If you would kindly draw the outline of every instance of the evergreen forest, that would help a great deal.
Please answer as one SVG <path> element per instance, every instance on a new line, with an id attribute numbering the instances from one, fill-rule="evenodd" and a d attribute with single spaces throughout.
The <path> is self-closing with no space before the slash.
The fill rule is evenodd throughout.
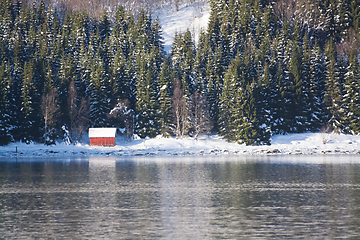
<path id="1" fill-rule="evenodd" d="M 266 0 L 209 0 L 211 11 L 208 27 L 201 32 L 196 44 L 190 31 L 176 33 L 170 53 L 165 53 L 160 21 L 144 10 L 135 14 L 120 5 L 111 14 L 106 11 L 95 17 L 86 11 L 60 10 L 42 0 L 27 4 L 10 0 L 0 0 L 0 146 L 16 141 L 54 144 L 60 139 L 73 143 L 80 141 L 83 133 L 90 127 L 109 127 L 126 128 L 129 138 L 135 133 L 142 138 L 160 135 L 181 137 L 189 135 L 196 138 L 199 134 L 216 132 L 229 141 L 249 145 L 270 144 L 270 137 L 275 134 L 299 133 L 325 131 L 360 135 L 360 0 L 279 0 L 271 2 Z"/>

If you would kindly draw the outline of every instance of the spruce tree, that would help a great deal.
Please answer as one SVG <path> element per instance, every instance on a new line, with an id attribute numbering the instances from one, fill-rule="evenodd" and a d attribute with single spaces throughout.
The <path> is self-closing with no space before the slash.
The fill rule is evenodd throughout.
<path id="1" fill-rule="evenodd" d="M 9 77 L 7 73 L 5 64 L 3 61 L 0 67 L 0 146 L 3 146 L 8 144 L 11 140 L 11 136 L 9 132 L 10 124 L 10 119 L 8 101 L 8 89 Z"/>
<path id="2" fill-rule="evenodd" d="M 162 32 L 159 18 L 157 17 L 151 24 L 151 31 L 149 48 L 153 51 L 155 61 L 156 71 L 158 74 L 161 70 L 161 67 L 163 63 L 163 59 L 165 54 L 164 50 Z"/>
<path id="3" fill-rule="evenodd" d="M 214 128 L 217 129 L 218 116 L 219 112 L 218 102 L 220 94 L 221 94 L 220 90 L 221 88 L 219 75 L 216 74 L 216 59 L 215 57 L 213 58 L 209 58 L 206 70 L 206 82 L 208 83 L 206 91 L 207 93 L 207 99 L 209 103 L 210 107 L 210 115 L 212 120 L 215 124 Z"/>
<path id="4" fill-rule="evenodd" d="M 221 26 L 220 20 L 221 22 L 219 15 L 219 9 L 217 9 L 217 4 L 213 3 L 213 4 L 210 3 L 212 10 L 209 18 L 209 22 L 207 28 L 207 32 L 208 40 L 210 47 L 210 48 L 213 53 L 215 52 L 217 47 L 221 44 L 220 33 L 221 33 L 220 24 Z"/>
<path id="5" fill-rule="evenodd" d="M 325 85 L 325 57 L 320 48 L 318 41 L 315 41 L 315 45 L 311 51 L 310 68 L 311 73 L 310 76 L 310 93 L 311 99 L 310 104 L 311 124 L 310 131 L 318 131 L 322 128 L 326 121 L 324 97 Z"/>
<path id="6" fill-rule="evenodd" d="M 325 101 L 328 130 L 330 131 L 332 130 L 341 131 L 342 127 L 341 125 L 342 121 L 342 114 L 341 109 L 342 105 L 341 100 L 341 87 L 339 84 L 339 70 L 337 62 L 337 57 L 334 40 L 331 38 L 326 45 L 325 54 L 326 58 L 325 83 L 325 90 L 324 101 Z"/>
<path id="7" fill-rule="evenodd" d="M 10 117 L 11 121 L 10 132 L 15 142 L 16 141 L 20 141 L 22 138 L 22 132 L 21 128 L 22 122 L 21 116 L 22 100 L 22 95 L 21 90 L 23 83 L 23 69 L 22 65 L 19 60 L 19 58 L 15 55 L 14 63 L 13 67 L 13 71 L 11 75 L 11 81 L 9 85 L 9 109 Z"/>
<path id="8" fill-rule="evenodd" d="M 135 132 L 142 138 L 149 137 L 153 137 L 157 136 L 160 132 L 160 128 L 159 119 L 157 115 L 158 104 L 156 95 L 158 86 L 155 72 L 154 59 L 153 55 L 149 54 L 142 52 L 137 58 L 138 77 L 136 99 L 136 117 Z"/>
<path id="9" fill-rule="evenodd" d="M 35 132 L 39 132 L 39 129 L 35 129 L 35 122 L 38 116 L 36 115 L 35 108 L 36 103 L 33 99 L 35 98 L 36 90 L 34 83 L 34 79 L 33 62 L 31 61 L 25 63 L 24 68 L 24 72 L 23 76 L 24 76 L 23 84 L 21 90 L 22 94 L 21 113 L 21 118 L 22 122 L 21 127 L 22 134 L 21 139 L 22 142 L 29 143 L 34 140 Z"/>
<path id="10" fill-rule="evenodd" d="M 284 51 L 278 55 L 280 62 L 280 67 L 279 71 L 282 71 L 278 75 L 282 77 L 282 82 L 279 82 L 281 94 L 281 98 L 282 104 L 281 102 L 283 108 L 281 112 L 282 123 L 280 127 L 282 132 L 287 133 L 294 132 L 294 118 L 295 114 L 293 112 L 293 107 L 294 101 L 293 97 L 294 83 L 293 73 L 291 73 L 291 70 L 295 72 L 300 69 L 297 68 L 298 64 L 298 55 L 294 54 L 295 58 L 293 60 L 295 64 L 293 69 L 291 69 L 292 50 L 293 45 L 292 41 L 286 40 L 289 33 L 288 28 L 284 22 L 282 37 L 285 37 L 281 40 L 289 42 L 284 43 L 284 49 L 278 51 Z M 297 76 L 296 80 L 300 80 L 299 76 Z M 277 46 L 281 48 L 281 45 Z"/>
<path id="11" fill-rule="evenodd" d="M 205 32 L 201 30 L 200 34 L 195 58 L 193 70 L 194 84 L 194 89 L 207 95 L 206 91 L 208 83 L 206 81 L 206 66 L 208 59 L 209 52 L 209 47 L 207 43 L 208 43 L 206 39 Z"/>
<path id="12" fill-rule="evenodd" d="M 260 138 L 261 134 L 259 131 L 259 127 L 257 118 L 255 98 L 253 94 L 254 88 L 254 82 L 246 84 L 245 88 L 241 94 L 238 100 L 239 102 L 240 108 L 242 112 L 239 119 L 239 124 L 236 129 L 237 133 L 237 139 L 239 144 L 254 145 L 259 145 L 263 144 L 263 140 Z"/>
<path id="13" fill-rule="evenodd" d="M 304 101 L 306 105 L 303 108 L 304 126 L 302 131 L 310 131 L 317 128 L 312 126 L 313 122 L 312 121 L 312 114 L 315 108 L 314 105 L 315 99 L 314 94 L 311 90 L 311 72 L 310 68 L 311 64 L 311 52 L 309 40 L 308 35 L 306 32 L 305 35 L 303 39 L 302 51 L 303 51 L 301 63 L 302 63 L 302 69 L 301 67 L 302 73 L 303 96 L 305 97 Z"/>
<path id="14" fill-rule="evenodd" d="M 265 64 L 263 72 L 260 77 L 259 75 L 259 80 L 256 89 L 254 89 L 254 93 L 256 98 L 255 107 L 256 107 L 255 111 L 257 112 L 257 123 L 259 126 L 259 131 L 261 131 L 259 138 L 260 141 L 268 145 L 271 132 L 271 122 L 273 121 L 272 116 L 272 103 L 271 82 L 271 78 L 268 65 L 266 62 Z"/>
<path id="15" fill-rule="evenodd" d="M 90 115 L 91 125 L 94 127 L 107 127 L 107 116 L 110 110 L 108 99 L 106 92 L 106 86 L 104 80 L 105 71 L 104 70 L 103 63 L 98 56 L 96 59 L 97 60 L 96 65 L 94 61 L 93 63 L 90 76 Z"/>
<path id="16" fill-rule="evenodd" d="M 126 74 L 126 61 L 124 55 L 122 51 L 122 48 L 119 48 L 116 53 L 111 68 L 111 81 L 110 79 L 111 84 L 110 84 L 112 92 L 112 96 L 110 100 L 110 104 L 111 106 L 115 106 L 121 99 L 129 99 L 130 97 L 130 88 L 128 79 L 129 79 L 127 75 Z"/>
<path id="17" fill-rule="evenodd" d="M 171 124 L 171 94 L 172 88 L 171 90 L 173 76 L 172 78 L 172 72 L 170 66 L 169 59 L 165 58 L 162 67 L 159 77 L 159 87 L 158 102 L 159 104 L 157 113 L 161 130 L 161 134 L 164 136 L 168 136 L 169 125 Z"/>
<path id="18" fill-rule="evenodd" d="M 76 68 L 73 60 L 71 56 L 64 53 L 63 53 L 61 61 L 60 71 L 59 69 L 58 78 L 57 86 L 56 86 L 59 90 L 59 103 L 62 114 L 63 113 L 60 118 L 60 124 L 69 126 L 70 122 L 68 108 L 69 108 L 68 103 L 68 87 L 71 81 L 75 81 L 76 72 Z"/>
<path id="19" fill-rule="evenodd" d="M 120 47 L 122 52 L 124 55 L 125 59 L 127 59 L 130 53 L 130 44 L 127 38 L 127 36 L 129 28 L 129 19 L 131 19 L 131 17 L 126 14 L 124 7 L 120 5 L 120 6 L 117 7 L 115 15 L 114 25 L 111 36 L 114 40 L 113 41 L 113 47 L 116 49 L 113 51 L 117 51 L 121 50 L 119 49 Z"/>
<path id="20" fill-rule="evenodd" d="M 276 110 L 273 114 L 273 121 L 272 132 L 275 134 L 284 134 L 288 132 L 288 129 L 285 124 L 286 118 L 285 120 L 286 115 L 285 100 L 286 93 L 285 92 L 285 86 L 284 82 L 285 82 L 284 78 L 283 65 L 280 61 L 277 65 L 276 80 L 275 101 Z"/>
<path id="21" fill-rule="evenodd" d="M 238 89 L 238 85 L 240 66 L 241 62 L 238 54 L 235 59 L 231 62 L 227 71 L 224 78 L 224 83 L 221 95 L 219 99 L 219 111 L 218 130 L 219 134 L 229 141 L 234 141 L 237 139 L 233 135 L 235 126 L 231 123 L 235 120 L 234 112 L 237 110 L 235 105 L 235 97 L 237 93 Z"/>
<path id="22" fill-rule="evenodd" d="M 360 134 L 360 95 L 359 97 L 360 89 L 360 82 L 359 65 L 355 50 L 353 50 L 349 57 L 349 64 L 347 68 L 347 73 L 345 79 L 345 87 L 346 93 L 343 98 L 344 106 L 345 104 L 344 125 L 345 131 L 354 134 Z"/>
<path id="23" fill-rule="evenodd" d="M 194 89 L 195 85 L 194 81 L 193 72 L 194 59 L 196 54 L 194 47 L 194 45 L 190 31 L 187 28 L 187 30 L 183 35 L 183 40 L 182 44 L 183 52 L 182 71 L 182 86 L 184 93 L 187 98 L 195 91 Z"/>
<path id="24" fill-rule="evenodd" d="M 306 121 L 305 117 L 306 105 L 307 104 L 306 100 L 307 96 L 304 93 L 303 79 L 302 70 L 302 66 L 301 62 L 302 58 L 300 50 L 296 43 L 295 43 L 293 47 L 292 55 L 291 57 L 289 69 L 290 93 L 291 94 L 290 98 L 290 102 L 288 102 L 288 121 L 290 126 L 290 132 L 295 132 L 299 133 L 306 130 L 306 124 L 305 126 Z"/>

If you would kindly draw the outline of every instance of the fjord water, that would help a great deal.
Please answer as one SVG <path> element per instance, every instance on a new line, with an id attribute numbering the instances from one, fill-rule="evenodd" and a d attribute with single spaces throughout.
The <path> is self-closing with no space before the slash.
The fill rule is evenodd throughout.
<path id="1" fill-rule="evenodd" d="M 225 238 L 238 239 L 261 238 L 326 238 L 360 238 L 360 160 L 358 156 L 339 156 L 255 157 L 219 157 L 117 158 L 47 159 L 0 159 L 0 238 L 10 239 L 29 238 L 82 239 L 92 238 L 133 239 L 165 238 L 170 239 L 202 239 Z"/>

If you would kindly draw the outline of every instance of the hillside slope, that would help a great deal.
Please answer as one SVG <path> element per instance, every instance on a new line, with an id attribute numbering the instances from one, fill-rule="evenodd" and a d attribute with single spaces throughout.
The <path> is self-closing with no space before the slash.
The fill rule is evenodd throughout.
<path id="1" fill-rule="evenodd" d="M 203 1 L 195 1 L 191 5 L 185 2 L 180 4 L 177 11 L 169 2 L 160 7 L 159 7 L 152 12 L 154 18 L 159 17 L 160 22 L 162 27 L 165 46 L 165 49 L 168 53 L 171 49 L 171 45 L 174 39 L 175 33 L 185 32 L 188 28 L 191 31 L 193 39 L 197 41 L 201 29 L 205 30 L 207 26 L 210 13 L 210 7 L 208 3 Z"/>

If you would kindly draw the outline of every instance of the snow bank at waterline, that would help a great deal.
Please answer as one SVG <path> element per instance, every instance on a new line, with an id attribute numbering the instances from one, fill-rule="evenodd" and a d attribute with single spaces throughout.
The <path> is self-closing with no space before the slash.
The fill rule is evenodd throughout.
<path id="1" fill-rule="evenodd" d="M 6 146 L 0 147 L 0 158 L 15 157 L 19 157 L 23 158 L 30 157 L 59 157 L 118 156 L 186 156 L 217 155 L 296 155 L 304 154 L 306 155 L 341 154 L 359 154 L 360 158 L 360 136 L 331 134 L 313 133 L 305 133 L 301 134 L 277 135 L 272 137 L 271 142 L 272 146 L 250 146 L 240 145 L 236 143 L 229 143 L 217 135 L 204 136 L 196 140 L 190 137 L 182 139 L 168 138 L 157 137 L 153 139 L 140 140 L 128 140 L 122 137 L 117 137 L 115 147 L 97 147 L 89 145 L 89 139 L 85 138 L 81 144 L 73 145 L 67 145 L 63 143 L 51 146 L 47 146 L 33 143 L 28 145 L 23 143 L 12 143 Z"/>

